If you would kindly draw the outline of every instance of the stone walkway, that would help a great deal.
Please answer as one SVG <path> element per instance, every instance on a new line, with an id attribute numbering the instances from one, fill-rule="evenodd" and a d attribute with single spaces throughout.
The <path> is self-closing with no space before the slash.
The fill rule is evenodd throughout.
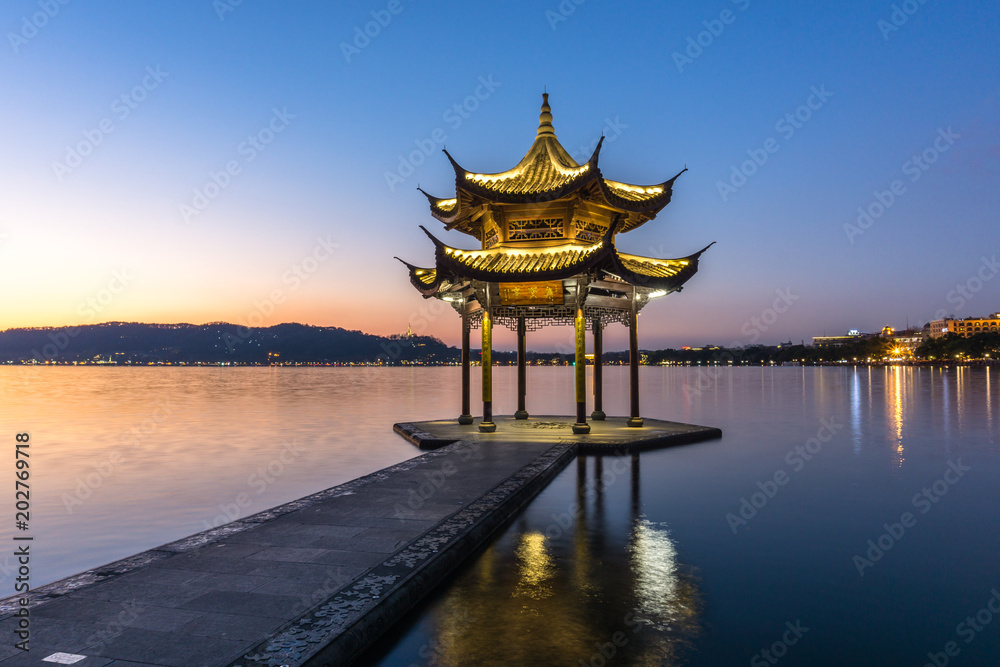
<path id="1" fill-rule="evenodd" d="M 30 595 L 30 654 L 16 649 L 17 597 L 0 600 L 0 666 L 74 664 L 83 667 L 242 667 L 349 664 L 513 517 L 580 451 L 617 451 L 692 442 L 722 435 L 718 429 L 650 420 L 642 430 L 625 428 L 623 417 L 595 423 L 590 436 L 573 436 L 566 417 L 540 417 L 524 422 L 499 417 L 497 433 L 488 435 L 447 421 L 396 425 L 396 430 L 416 443 L 436 438 L 434 451 L 319 493 L 36 589 Z M 442 447 L 441 439 L 464 438 Z"/>
<path id="2" fill-rule="evenodd" d="M 340 486 L 33 591 L 30 609 L 30 654 L 16 649 L 16 597 L 0 601 L 1 666 L 71 664 L 86 667 L 300 665 L 325 647 L 336 665 L 363 648 L 365 632 L 378 632 L 417 601 L 541 489 L 572 456 L 572 445 L 548 443 L 457 443 Z M 43 661 L 57 652 L 86 657 L 74 663 Z"/>

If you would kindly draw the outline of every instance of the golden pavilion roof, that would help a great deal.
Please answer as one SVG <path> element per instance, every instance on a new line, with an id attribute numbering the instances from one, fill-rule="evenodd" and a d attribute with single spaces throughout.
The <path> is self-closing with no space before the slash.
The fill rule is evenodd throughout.
<path id="1" fill-rule="evenodd" d="M 596 243 L 588 245 L 566 244 L 542 248 L 519 248 L 499 247 L 482 250 L 463 250 L 446 245 L 421 227 L 436 246 L 436 268 L 423 268 L 404 262 L 410 271 L 411 283 L 426 297 L 437 296 L 449 291 L 452 286 L 472 280 L 491 282 L 526 282 L 567 279 L 585 273 L 591 273 L 600 278 L 612 278 L 645 288 L 669 292 L 678 291 L 697 272 L 700 257 L 712 244 L 690 256 L 673 259 L 650 258 L 618 252 L 613 243 L 614 225 L 605 237 Z"/>
<path id="2" fill-rule="evenodd" d="M 671 199 L 674 180 L 680 175 L 659 184 L 639 185 L 604 179 L 598 164 L 603 137 L 587 162 L 580 164 L 560 145 L 552 125 L 552 114 L 545 94 L 534 143 L 514 168 L 494 174 L 465 171 L 446 151 L 456 173 L 456 196 L 440 199 L 427 194 L 433 216 L 446 224 L 446 229 L 460 231 L 480 239 L 481 248 L 467 250 L 446 245 L 422 227 L 435 246 L 435 266 L 422 267 L 406 263 L 412 284 L 424 296 L 465 303 L 486 285 L 542 284 L 566 298 L 563 291 L 585 285 L 595 307 L 617 309 L 627 307 L 628 299 L 620 300 L 624 293 L 661 294 L 679 291 L 698 270 L 699 258 L 710 246 L 689 256 L 672 259 L 653 258 L 619 252 L 614 242 L 617 234 L 635 228 L 654 217 Z M 551 284 L 563 280 L 561 290 Z"/>
<path id="3" fill-rule="evenodd" d="M 496 173 L 480 173 L 466 170 L 445 150 L 456 174 L 456 196 L 441 199 L 421 190 L 427 196 L 433 216 L 447 225 L 447 229 L 456 229 L 482 239 L 482 224 L 478 220 L 487 206 L 509 204 L 538 204 L 565 199 L 587 201 L 608 209 L 610 213 L 625 213 L 619 231 L 625 232 L 637 228 L 657 215 L 671 200 L 673 183 L 683 171 L 672 178 L 654 185 L 636 185 L 605 179 L 598 165 L 603 136 L 587 163 L 580 164 L 562 147 L 555 134 L 548 94 L 544 94 L 535 140 L 520 162 L 509 170 Z"/>

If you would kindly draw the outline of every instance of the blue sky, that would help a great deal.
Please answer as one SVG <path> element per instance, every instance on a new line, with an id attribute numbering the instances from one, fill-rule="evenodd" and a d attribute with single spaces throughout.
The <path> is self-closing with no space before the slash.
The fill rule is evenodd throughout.
<path id="1" fill-rule="evenodd" d="M 454 174 L 440 149 L 443 143 L 464 167 L 489 173 L 513 167 L 533 141 L 542 89 L 548 89 L 559 141 L 573 154 L 586 153 L 603 131 L 602 172 L 614 180 L 655 184 L 688 167 L 675 186 L 674 200 L 653 223 L 617 239 L 626 252 L 681 257 L 717 240 L 684 292 L 655 302 L 642 313 L 643 347 L 808 340 L 813 335 L 925 322 L 940 311 L 966 316 L 1000 311 L 1000 283 L 991 258 L 999 253 L 1000 93 L 996 3 L 870 2 L 765 4 L 753 0 L 670 3 L 550 2 L 460 3 L 380 2 L 296 3 L 220 0 L 149 3 L 10 0 L 0 9 L 3 173 L 0 179 L 0 328 L 84 323 L 111 320 L 275 323 L 297 321 L 387 333 L 413 328 L 458 342 L 458 317 L 428 309 L 393 256 L 428 265 L 434 256 L 420 223 L 456 247 L 475 247 L 474 239 L 440 229 L 415 186 L 443 197 L 454 192 Z M 570 329 L 535 334 L 533 348 L 550 349 L 569 340 Z M 778 291 L 792 297 L 785 313 L 770 317 Z M 865 229 L 857 225 L 859 207 L 877 213 Z M 623 347 L 626 333 L 611 329 L 608 344 Z"/>

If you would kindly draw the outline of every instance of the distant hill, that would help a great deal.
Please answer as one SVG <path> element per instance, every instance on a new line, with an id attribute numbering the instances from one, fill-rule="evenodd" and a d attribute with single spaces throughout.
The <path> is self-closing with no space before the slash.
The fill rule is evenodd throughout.
<path id="1" fill-rule="evenodd" d="M 11 329 L 0 331 L 0 363 L 39 361 L 76 362 L 103 360 L 124 363 L 174 362 L 201 363 L 233 362 L 244 363 L 292 362 L 319 363 L 381 362 L 392 364 L 417 361 L 427 363 L 453 362 L 459 360 L 459 351 L 436 338 L 425 336 L 400 336 L 382 337 L 335 327 L 319 327 L 292 323 L 263 328 L 248 328 L 229 323 L 193 324 L 151 324 L 112 322 L 74 327 Z"/>

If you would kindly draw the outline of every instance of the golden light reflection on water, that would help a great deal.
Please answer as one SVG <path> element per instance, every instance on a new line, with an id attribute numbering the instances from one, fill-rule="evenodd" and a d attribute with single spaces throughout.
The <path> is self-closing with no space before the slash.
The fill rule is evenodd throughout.
<path id="1" fill-rule="evenodd" d="M 903 442 L 904 398 L 903 377 L 902 379 L 903 369 L 895 365 L 892 369 L 892 380 L 887 384 L 891 387 L 892 397 L 890 419 L 894 441 L 893 459 L 896 466 L 901 468 L 905 460 L 905 452 Z"/>
<path id="2" fill-rule="evenodd" d="M 987 430 L 992 432 L 993 420 L 992 410 L 991 385 L 991 368 L 986 366 L 986 381 L 985 404 L 987 423 Z"/>
<path id="3" fill-rule="evenodd" d="M 660 631 L 668 631 L 677 627 L 688 627 L 697 622 L 698 605 L 696 593 L 691 582 L 684 578 L 680 569 L 676 548 L 662 524 L 653 524 L 643 518 L 634 523 L 631 543 L 628 548 L 633 572 L 635 592 L 635 619 Z"/>
<path id="4" fill-rule="evenodd" d="M 518 562 L 520 577 L 513 597 L 526 597 L 536 600 L 544 599 L 551 596 L 553 592 L 551 581 L 554 575 L 553 561 L 546 549 L 546 538 L 541 532 L 531 532 L 521 535 L 519 545 L 515 553 Z"/>
<path id="5" fill-rule="evenodd" d="M 700 630 L 701 603 L 695 576 L 682 562 L 665 524 L 651 522 L 638 513 L 639 455 L 631 457 L 631 472 L 624 458 L 602 469 L 618 472 L 606 487 L 598 482 L 602 467 L 596 464 L 588 477 L 585 458 L 578 469 L 576 493 L 570 495 L 583 499 L 572 525 L 561 521 L 555 530 L 550 513 L 533 520 L 522 518 L 450 585 L 427 612 L 435 637 L 421 648 L 421 664 L 449 667 L 482 664 L 527 665 L 589 665 L 599 645 L 609 642 L 617 631 L 626 640 L 607 664 L 650 665 L 680 665 L 680 652 Z M 597 533 L 597 527 L 616 525 L 627 527 L 624 543 Z M 579 585 L 582 576 L 588 585 Z"/>

